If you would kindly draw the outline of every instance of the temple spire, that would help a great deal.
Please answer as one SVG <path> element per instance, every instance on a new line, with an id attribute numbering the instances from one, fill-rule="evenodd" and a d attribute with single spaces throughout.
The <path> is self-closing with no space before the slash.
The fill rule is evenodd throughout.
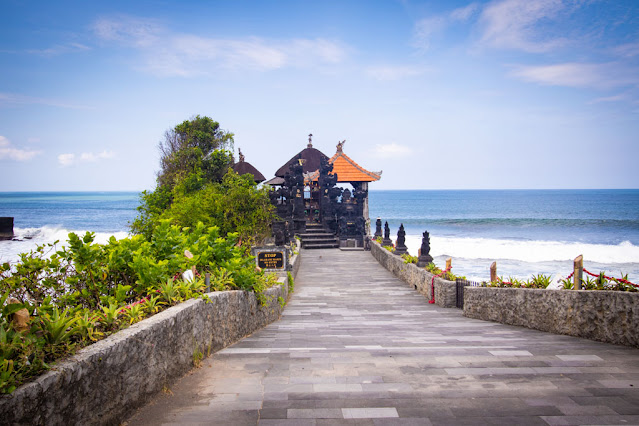
<path id="1" fill-rule="evenodd" d="M 311 132 L 308 136 L 309 136 L 307 148 L 312 148 L 312 136 L 313 136 Z"/>

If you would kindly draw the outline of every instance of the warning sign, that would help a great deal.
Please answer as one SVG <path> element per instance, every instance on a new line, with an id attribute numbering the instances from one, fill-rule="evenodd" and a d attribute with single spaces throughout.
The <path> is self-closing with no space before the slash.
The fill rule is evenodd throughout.
<path id="1" fill-rule="evenodd" d="M 283 251 L 261 251 L 257 253 L 257 262 L 258 266 L 262 269 L 285 269 L 285 259 Z"/>

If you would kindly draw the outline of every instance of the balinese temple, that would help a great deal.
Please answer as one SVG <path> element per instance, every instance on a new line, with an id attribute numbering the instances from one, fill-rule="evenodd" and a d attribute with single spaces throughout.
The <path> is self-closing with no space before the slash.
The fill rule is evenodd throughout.
<path id="1" fill-rule="evenodd" d="M 240 175 L 248 174 L 252 175 L 255 182 L 260 183 L 264 181 L 265 177 L 253 166 L 249 163 L 245 161 L 245 157 L 242 153 L 240 149 L 238 151 L 239 161 L 232 166 L 233 170 Z"/>
<path id="2" fill-rule="evenodd" d="M 271 200 L 276 207 L 280 220 L 273 223 L 273 232 L 278 245 L 295 235 L 301 236 L 303 248 L 351 247 L 363 247 L 370 228 L 368 201 L 368 183 L 381 179 L 381 172 L 372 172 L 365 169 L 344 153 L 343 148 L 346 141 L 338 142 L 336 153 L 330 158 L 312 146 L 312 135 L 310 135 L 307 147 L 292 158 L 276 171 L 275 177 L 264 183 L 272 186 Z M 353 189 L 337 187 L 338 183 L 349 183 Z"/>

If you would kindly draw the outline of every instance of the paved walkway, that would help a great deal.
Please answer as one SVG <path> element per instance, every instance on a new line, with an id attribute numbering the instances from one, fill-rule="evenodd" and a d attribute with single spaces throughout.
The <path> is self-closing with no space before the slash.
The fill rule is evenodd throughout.
<path id="1" fill-rule="evenodd" d="M 173 386 L 171 392 L 160 396 L 130 419 L 128 425 L 165 424 L 283 424 L 306 425 L 343 424 L 379 425 L 394 424 L 639 424 L 639 350 L 465 318 L 460 310 L 436 307 L 380 266 L 368 252 L 342 252 L 338 250 L 305 251 L 295 290 L 281 320 L 205 360 L 202 366 Z"/>

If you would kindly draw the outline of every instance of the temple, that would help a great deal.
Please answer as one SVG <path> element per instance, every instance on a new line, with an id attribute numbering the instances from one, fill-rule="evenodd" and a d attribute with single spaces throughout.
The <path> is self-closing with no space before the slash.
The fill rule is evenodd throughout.
<path id="1" fill-rule="evenodd" d="M 249 174 L 252 176 L 254 181 L 259 184 L 265 180 L 265 177 L 253 166 L 249 163 L 245 161 L 245 157 L 242 153 L 241 149 L 238 149 L 239 161 L 232 166 L 233 170 L 240 175 Z"/>
<path id="2" fill-rule="evenodd" d="M 312 134 L 310 134 L 307 147 L 294 156 L 275 172 L 275 177 L 263 183 L 273 186 L 270 195 L 279 217 L 273 224 L 273 232 L 276 244 L 282 244 L 295 235 L 301 237 L 303 248 L 324 248 L 335 247 L 362 248 L 370 229 L 368 201 L 368 183 L 381 179 L 381 172 L 372 172 L 365 169 L 343 152 L 345 141 L 338 142 L 336 153 L 330 158 L 312 146 Z M 338 187 L 337 183 L 348 183 L 353 189 Z"/>

